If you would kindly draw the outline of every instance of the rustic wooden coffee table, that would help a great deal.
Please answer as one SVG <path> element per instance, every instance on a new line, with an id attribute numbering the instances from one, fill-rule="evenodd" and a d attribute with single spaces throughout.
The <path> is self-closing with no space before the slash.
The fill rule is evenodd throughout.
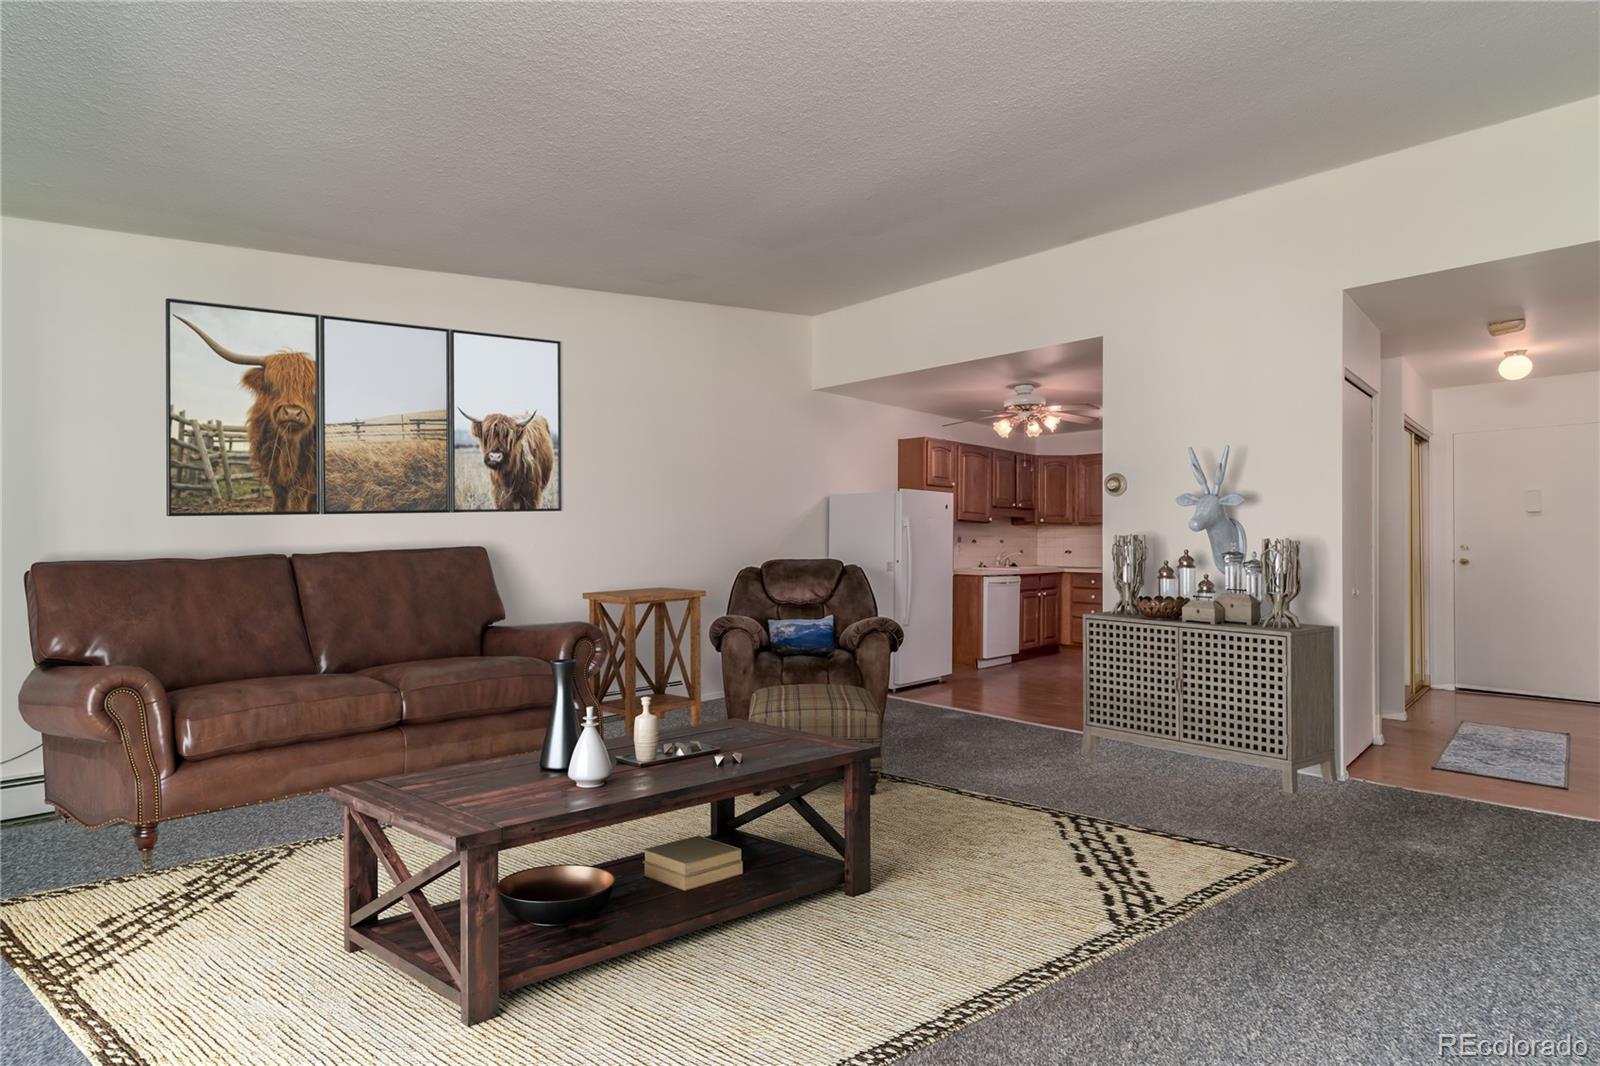
<path id="1" fill-rule="evenodd" d="M 870 889 L 870 764 L 879 747 L 735 720 L 668 731 L 662 739 L 693 738 L 743 756 L 742 765 L 701 757 L 646 768 L 619 767 L 604 787 L 580 790 L 563 775 L 540 771 L 536 752 L 335 787 L 329 793 L 343 808 L 346 949 L 370 952 L 459 1005 L 463 1022 L 473 1025 L 496 1014 L 499 994 L 841 885 L 852 897 Z M 704 803 L 710 804 L 709 834 L 743 848 L 743 875 L 686 892 L 645 878 L 641 854 L 604 863 L 617 879 L 611 901 L 597 916 L 562 927 L 542 927 L 519 921 L 503 908 L 498 897 L 498 854 L 501 850 Z M 742 827 L 786 805 L 795 809 L 840 856 L 818 854 L 741 831 Z M 449 849 L 446 855 L 413 874 L 385 833 L 386 824 Z M 842 835 L 803 798 L 815 788 L 843 779 L 846 824 Z M 421 889 L 459 866 L 461 899 L 434 907 Z M 734 797 L 759 790 L 774 791 L 773 797 L 736 816 Z M 378 892 L 379 859 L 396 884 Z M 410 910 L 386 917 L 382 913 L 403 900 Z M 614 753 L 632 749 L 629 741 L 612 742 Z"/>

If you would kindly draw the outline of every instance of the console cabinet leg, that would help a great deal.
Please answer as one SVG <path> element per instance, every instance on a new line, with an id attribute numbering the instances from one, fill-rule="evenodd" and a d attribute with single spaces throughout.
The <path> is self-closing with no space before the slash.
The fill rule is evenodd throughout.
<path id="1" fill-rule="evenodd" d="M 1293 794 L 1297 792 L 1297 771 L 1291 766 L 1285 768 L 1282 772 L 1282 791 L 1286 794 Z"/>

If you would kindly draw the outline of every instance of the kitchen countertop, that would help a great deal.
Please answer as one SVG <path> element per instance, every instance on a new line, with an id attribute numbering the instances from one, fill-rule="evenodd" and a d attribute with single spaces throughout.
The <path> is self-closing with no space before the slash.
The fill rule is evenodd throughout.
<path id="1" fill-rule="evenodd" d="M 954 570 L 956 576 L 978 576 L 1027 575 L 1063 573 L 1090 573 L 1097 574 L 1102 571 L 1099 565 L 1042 566 L 1038 564 L 1000 567 L 993 566 L 983 567 L 961 567 Z"/>

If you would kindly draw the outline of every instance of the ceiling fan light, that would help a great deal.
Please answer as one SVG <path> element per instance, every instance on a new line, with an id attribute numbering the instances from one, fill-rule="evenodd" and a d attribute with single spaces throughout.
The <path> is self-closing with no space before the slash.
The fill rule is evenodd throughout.
<path id="1" fill-rule="evenodd" d="M 994 431 L 1003 439 L 1009 437 L 1013 428 L 1010 419 L 1003 418 L 996 421 L 993 425 Z"/>
<path id="2" fill-rule="evenodd" d="M 1498 371 L 1501 377 L 1509 381 L 1521 380 L 1529 375 L 1533 367 L 1532 361 L 1527 355 L 1525 350 L 1506 351 L 1498 367 Z"/>
<path id="3" fill-rule="evenodd" d="M 1027 422 L 1025 431 L 1028 437 L 1033 438 L 1039 437 L 1043 431 L 1040 422 L 1036 419 L 1030 418 Z"/>
<path id="4" fill-rule="evenodd" d="M 1052 413 L 1046 415 L 1043 420 L 1044 425 L 1047 430 L 1054 433 L 1062 420 L 1056 415 Z"/>

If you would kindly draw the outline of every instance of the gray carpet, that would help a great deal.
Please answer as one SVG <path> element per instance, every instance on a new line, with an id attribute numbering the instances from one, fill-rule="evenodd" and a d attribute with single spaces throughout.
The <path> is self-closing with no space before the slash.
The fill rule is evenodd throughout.
<path id="1" fill-rule="evenodd" d="M 1297 797 L 1280 793 L 1277 773 L 1109 742 L 1085 760 L 1075 734 L 895 701 L 886 722 L 885 763 L 890 772 L 1294 857 L 1300 867 L 1038 993 L 912 1056 L 915 1063 L 1389 1063 L 1436 1060 L 1441 1031 L 1540 1038 L 1576 1033 L 1600 1052 L 1600 878 L 1600 824 L 1351 782 L 1332 786 L 1306 776 Z M 129 872 L 137 865 L 125 827 L 90 832 L 52 822 L 4 830 L 0 892 L 10 895 Z M 335 831 L 335 808 L 325 798 L 314 797 L 169 824 L 163 827 L 159 858 L 166 864 Z M 3 972 L 3 1061 L 16 1066 L 83 1061 L 11 972 Z"/>
<path id="2" fill-rule="evenodd" d="M 1434 765 L 1435 769 L 1466 773 L 1562 788 L 1567 787 L 1570 738 L 1568 734 L 1471 722 L 1462 722 Z"/>

